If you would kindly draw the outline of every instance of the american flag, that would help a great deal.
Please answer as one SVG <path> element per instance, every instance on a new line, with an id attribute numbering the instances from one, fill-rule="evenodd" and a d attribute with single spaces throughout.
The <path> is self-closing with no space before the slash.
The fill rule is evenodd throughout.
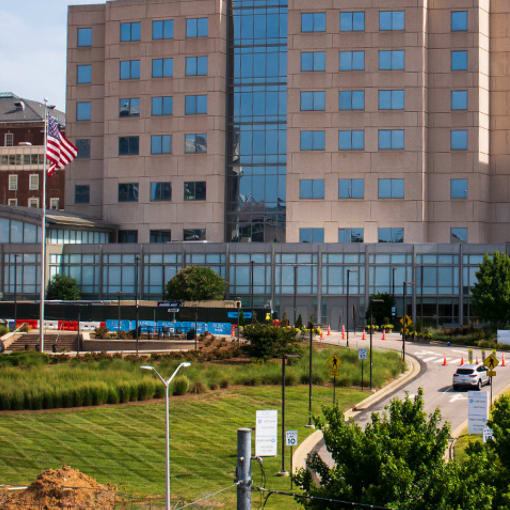
<path id="1" fill-rule="evenodd" d="M 48 176 L 50 176 L 57 170 L 62 169 L 74 159 L 77 157 L 77 149 L 59 130 L 57 122 L 53 117 L 49 116 L 48 119 L 47 147 L 47 152 L 46 156 L 50 163 L 48 171 Z"/>

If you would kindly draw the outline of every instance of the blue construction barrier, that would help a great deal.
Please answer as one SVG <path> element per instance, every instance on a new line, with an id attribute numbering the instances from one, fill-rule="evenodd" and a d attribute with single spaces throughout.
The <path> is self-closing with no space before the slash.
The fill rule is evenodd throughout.
<path id="1" fill-rule="evenodd" d="M 184 321 L 157 321 L 157 325 L 155 321 L 145 320 L 139 320 L 139 326 L 142 332 L 153 333 L 167 331 L 171 333 L 179 332 L 186 333 L 196 328 L 198 334 L 202 333 L 206 331 L 212 334 L 219 335 L 231 335 L 231 323 L 204 322 Z M 132 320 L 120 320 L 120 331 L 130 331 L 136 329 L 136 321 Z M 106 321 L 106 328 L 110 331 L 119 331 L 119 321 L 110 319 Z"/>

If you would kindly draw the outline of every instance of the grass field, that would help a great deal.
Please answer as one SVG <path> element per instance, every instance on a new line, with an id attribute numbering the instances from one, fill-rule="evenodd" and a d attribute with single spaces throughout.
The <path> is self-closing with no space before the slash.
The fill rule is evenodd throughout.
<path id="1" fill-rule="evenodd" d="M 144 495 L 164 495 L 165 467 L 164 404 L 158 402 L 67 411 L 6 413 L 0 415 L 0 483 L 28 484 L 45 468 L 69 465 L 95 478 L 102 483 L 110 482 L 131 494 Z M 259 386 L 255 387 L 235 388 L 193 396 L 171 397 L 171 472 L 172 502 L 181 499 L 189 502 L 206 493 L 212 493 L 233 484 L 236 459 L 236 432 L 239 427 L 254 427 L 256 409 L 281 409 L 281 388 L 277 386 Z M 308 401 L 308 387 L 299 385 L 286 388 L 287 408 L 286 429 L 298 429 L 300 443 L 311 431 L 306 428 Z M 263 459 L 269 488 L 289 490 L 289 479 L 276 476 L 281 464 L 281 457 Z M 337 388 L 337 398 L 342 408 L 349 408 L 367 396 L 366 392 Z M 332 403 L 332 388 L 314 387 L 313 414 L 319 414 L 321 405 Z M 270 498 L 266 509 L 288 510 L 302 508 L 291 497 L 275 496 Z M 217 504 L 223 503 L 225 508 L 235 508 L 235 488 L 231 487 L 211 500 Z M 254 485 L 262 485 L 262 479 L 258 465 L 253 464 Z M 260 494 L 254 493 L 254 504 L 260 501 Z M 289 467 L 287 450 L 286 466 Z M 203 510 L 210 506 L 199 506 Z"/>

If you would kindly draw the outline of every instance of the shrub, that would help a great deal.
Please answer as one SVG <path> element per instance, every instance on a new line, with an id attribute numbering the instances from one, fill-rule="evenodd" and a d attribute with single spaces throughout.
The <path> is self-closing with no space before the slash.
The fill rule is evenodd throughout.
<path id="1" fill-rule="evenodd" d="M 151 379 L 145 379 L 138 383 L 138 400 L 143 401 L 152 398 L 155 392 L 155 382 Z"/>
<path id="2" fill-rule="evenodd" d="M 183 375 L 176 377 L 172 385 L 172 395 L 183 395 L 187 392 L 190 387 L 190 383 L 188 377 L 184 375 Z"/>
<path id="3" fill-rule="evenodd" d="M 108 334 L 108 329 L 105 327 L 98 327 L 94 329 L 95 337 L 95 338 L 102 339 L 103 339 L 107 338 Z"/>
<path id="4" fill-rule="evenodd" d="M 229 387 L 229 380 L 226 378 L 222 378 L 220 382 L 220 388 L 225 389 Z"/>
<path id="5" fill-rule="evenodd" d="M 2 325 L 0 325 L 0 337 L 1 337 L 6 334 L 8 333 L 8 328 L 6 326 Z"/>
<path id="6" fill-rule="evenodd" d="M 272 325 L 259 323 L 255 323 L 244 328 L 244 336 L 250 343 L 249 350 L 252 356 L 266 360 L 271 358 L 280 356 L 284 353 L 295 353 L 300 354 L 300 348 L 298 342 L 298 336 L 299 330 L 294 328 L 284 328 Z"/>
<path id="7" fill-rule="evenodd" d="M 107 403 L 110 404 L 116 404 L 120 402 L 120 398 L 118 390 L 116 387 L 109 386 L 108 389 Z"/>
<path id="8" fill-rule="evenodd" d="M 193 394 L 199 394 L 206 393 L 207 389 L 205 385 L 204 385 L 202 381 L 195 381 L 190 387 L 189 392 Z"/>
<path id="9" fill-rule="evenodd" d="M 298 380 L 297 376 L 294 372 L 288 371 L 287 370 L 285 377 L 285 385 L 287 386 L 291 386 L 296 385 Z"/>
<path id="10" fill-rule="evenodd" d="M 123 382 L 118 383 L 117 388 L 119 396 L 119 402 L 121 403 L 125 403 L 130 401 L 131 391 L 131 387 L 129 383 L 125 381 L 121 381 Z"/>

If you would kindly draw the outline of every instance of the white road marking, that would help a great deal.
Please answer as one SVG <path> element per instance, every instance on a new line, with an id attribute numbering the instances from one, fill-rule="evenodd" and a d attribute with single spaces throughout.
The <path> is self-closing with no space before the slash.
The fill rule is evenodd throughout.
<path id="1" fill-rule="evenodd" d="M 451 349 L 452 352 L 456 352 L 461 354 L 466 355 L 466 352 L 461 350 L 453 349 Z"/>
<path id="2" fill-rule="evenodd" d="M 463 394 L 457 393 L 457 394 L 451 397 L 449 401 L 451 403 L 452 403 L 459 400 L 467 400 L 467 396 Z"/>
<path id="3" fill-rule="evenodd" d="M 437 360 L 437 355 L 434 356 L 422 359 L 422 361 L 426 363 L 431 361 L 433 360 Z"/>
<path id="4" fill-rule="evenodd" d="M 423 355 L 429 354 L 429 355 L 433 354 L 437 356 L 438 355 L 437 352 L 433 351 L 418 351 L 414 353 L 414 354 L 418 356 Z"/>
<path id="5" fill-rule="evenodd" d="M 443 363 L 444 361 L 444 357 L 442 357 L 437 359 L 436 358 L 435 363 Z M 452 362 L 451 358 L 446 358 L 447 362 L 448 363 L 452 363 Z M 456 360 L 459 361 L 461 360 Z"/>
<path id="6" fill-rule="evenodd" d="M 452 364 L 455 364 L 459 363 L 460 365 L 461 360 L 462 359 L 458 358 L 451 361 Z"/>

